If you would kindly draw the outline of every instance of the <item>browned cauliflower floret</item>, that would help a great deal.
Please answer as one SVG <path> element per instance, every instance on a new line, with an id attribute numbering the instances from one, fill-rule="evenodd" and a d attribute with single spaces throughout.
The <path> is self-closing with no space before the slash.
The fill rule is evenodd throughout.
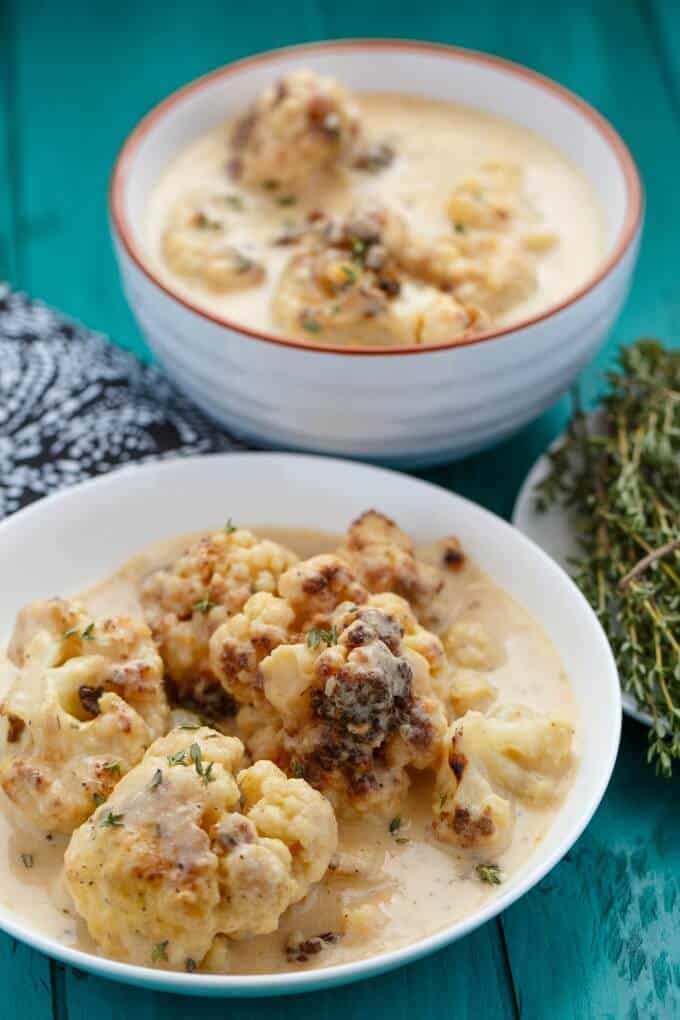
<path id="1" fill-rule="evenodd" d="M 176 730 L 153 743 L 141 762 L 118 785 L 110 799 L 73 835 L 65 856 L 65 879 L 71 895 L 90 932 L 106 954 L 127 961 L 171 969 L 196 969 L 219 935 L 239 939 L 274 931 L 287 907 L 304 897 L 312 884 L 322 879 L 337 844 L 337 828 L 331 805 L 302 779 L 289 779 L 270 761 L 239 771 L 244 756 L 241 742 L 204 727 L 195 731 Z"/>
<path id="2" fill-rule="evenodd" d="M 334 79 L 305 70 L 298 70 L 284 76 L 279 82 L 268 87 L 260 94 L 250 109 L 236 121 L 231 138 L 232 154 L 230 169 L 233 177 L 251 186 L 259 185 L 270 188 L 305 186 L 315 176 L 334 167 L 350 156 L 360 132 L 360 115 L 357 107 L 346 89 Z"/>
<path id="3" fill-rule="evenodd" d="M 167 264 L 177 275 L 217 293 L 222 293 L 256 286 L 264 280 L 265 271 L 262 265 L 241 247 L 235 246 L 229 235 L 229 206 L 224 197 L 218 196 L 200 196 L 181 199 L 171 212 L 162 239 L 162 253 Z"/>
<path id="4" fill-rule="evenodd" d="M 263 705 L 262 680 L 259 667 L 263 659 L 279 645 L 297 642 L 310 628 L 329 626 L 331 617 L 339 604 L 345 602 L 363 603 L 368 596 L 347 565 L 336 556 L 321 554 L 292 566 L 280 576 L 278 587 L 280 598 L 264 592 L 251 596 L 241 612 L 220 626 L 210 640 L 210 659 L 212 671 L 220 680 L 225 690 L 244 705 Z"/>
<path id="5" fill-rule="evenodd" d="M 448 202 L 447 213 L 454 228 L 454 234 L 427 245 L 411 248 L 406 254 L 407 267 L 413 274 L 445 290 L 466 308 L 474 319 L 470 332 L 478 332 L 491 326 L 494 319 L 504 315 L 535 292 L 538 285 L 537 256 L 548 250 L 556 242 L 556 236 L 543 228 L 540 218 L 529 202 L 524 187 L 524 175 L 521 168 L 511 164 L 492 162 L 481 167 L 477 173 L 458 182 Z"/>
<path id="6" fill-rule="evenodd" d="M 262 701 L 259 663 L 278 645 L 291 641 L 297 632 L 293 630 L 295 613 L 288 602 L 267 592 L 260 592 L 250 597 L 242 611 L 229 619 L 217 629 L 210 639 L 210 659 L 212 671 L 219 679 L 225 690 L 244 705 Z"/>
<path id="7" fill-rule="evenodd" d="M 279 593 L 292 607 L 300 631 L 313 626 L 322 626 L 327 623 L 339 605 L 344 602 L 362 604 L 367 600 L 368 593 L 347 563 L 337 556 L 330 554 L 321 554 L 292 566 L 279 580 Z"/>
<path id="8" fill-rule="evenodd" d="M 215 718 L 228 713 L 229 705 L 209 662 L 209 642 L 213 632 L 231 616 L 239 612 L 254 592 L 275 592 L 279 576 L 298 560 L 294 554 L 276 542 L 258 538 L 248 531 L 229 527 L 197 541 L 174 564 L 150 575 L 143 584 L 141 598 L 145 613 L 166 669 L 166 676 L 176 687 L 180 699 L 190 698 L 199 704 L 204 714 Z"/>
<path id="9" fill-rule="evenodd" d="M 573 730 L 569 724 L 541 715 L 521 706 L 500 705 L 486 716 L 472 710 L 453 724 L 448 731 L 437 781 L 433 809 L 435 834 L 441 839 L 463 848 L 484 852 L 501 852 L 511 839 L 513 818 L 511 798 L 516 797 L 537 806 L 559 793 L 561 779 L 567 774 L 570 765 Z"/>
<path id="10" fill-rule="evenodd" d="M 403 629 L 398 617 L 370 601 L 364 605 L 342 603 L 331 617 L 329 630 L 308 630 L 306 644 L 280 645 L 260 665 L 265 698 L 281 717 L 282 729 L 279 735 L 282 758 L 287 757 L 291 771 L 301 771 L 312 784 L 327 794 L 339 809 L 394 811 L 408 786 L 408 765 L 423 770 L 438 760 L 439 744 L 446 722 L 438 699 L 432 695 L 428 663 L 420 654 L 405 645 Z"/>
<path id="11" fill-rule="evenodd" d="M 427 624 L 429 620 L 431 602 L 444 586 L 444 577 L 439 569 L 416 559 L 413 541 L 389 518 L 373 509 L 362 514 L 350 527 L 345 544 L 338 552 L 350 564 L 361 582 L 370 592 L 393 592 L 403 597 L 410 603 L 418 618 Z"/>
<path id="12" fill-rule="evenodd" d="M 352 212 L 346 219 L 325 221 L 308 236 L 306 246 L 292 257 L 281 275 L 272 306 L 273 316 L 279 327 L 295 335 L 309 334 L 320 340 L 339 343 L 391 344 L 402 327 L 394 311 L 395 302 L 401 291 L 399 253 L 409 243 L 406 227 L 397 215 L 383 207 L 368 207 Z"/>
<path id="13" fill-rule="evenodd" d="M 5 721 L 0 774 L 0 784 L 17 809 L 38 828 L 68 833 L 84 821 L 113 788 L 119 779 L 140 760 L 148 745 L 166 729 L 170 715 L 164 694 L 162 665 L 145 624 L 125 616 L 92 619 L 81 606 L 57 599 L 30 605 L 20 612 L 8 653 L 19 671 L 0 709 Z"/>

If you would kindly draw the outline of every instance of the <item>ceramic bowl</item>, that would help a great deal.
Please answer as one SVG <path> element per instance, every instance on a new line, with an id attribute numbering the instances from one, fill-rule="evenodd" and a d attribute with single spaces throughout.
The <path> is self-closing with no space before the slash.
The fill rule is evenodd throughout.
<path id="1" fill-rule="evenodd" d="M 483 54 L 425 43 L 359 40 L 313 44 L 274 51 L 243 60 L 206 75 L 170 96 L 143 119 L 124 145 L 113 172 L 110 200 L 112 230 L 125 292 L 149 344 L 177 385 L 210 415 L 238 435 L 257 444 L 355 456 L 402 464 L 423 464 L 463 456 L 500 440 L 539 414 L 563 393 L 605 339 L 627 293 L 637 253 L 642 217 L 641 185 L 635 165 L 619 135 L 595 110 L 561 86 L 521 66 Z M 179 150 L 248 104 L 264 86 L 299 65 L 338 77 L 353 90 L 412 91 L 481 108 L 536 131 L 568 156 L 586 174 L 601 204 L 606 222 L 606 248 L 595 276 L 548 311 L 508 328 L 433 348 L 339 348 L 280 338 L 253 331 L 201 310 L 160 281 L 146 252 L 142 224 L 149 193 L 161 172 Z"/>
<path id="2" fill-rule="evenodd" d="M 22 904 L 0 904 L 0 929 L 65 962 L 106 977 L 159 989 L 199 995 L 272 995 L 319 989 L 367 977 L 405 964 L 456 940 L 503 910 L 534 886 L 568 851 L 591 817 L 607 786 L 618 748 L 621 719 L 620 688 L 612 655 L 595 615 L 572 581 L 546 554 L 514 528 L 477 505 L 437 487 L 400 474 L 352 462 L 298 455 L 234 453 L 129 467 L 41 501 L 0 524 L 0 555 L 4 581 L 0 595 L 0 636 L 9 634 L 18 606 L 35 598 L 75 593 L 107 575 L 138 550 L 155 541 L 213 526 L 221 528 L 226 518 L 249 525 L 313 528 L 340 533 L 359 512 L 372 505 L 398 517 L 399 523 L 421 543 L 455 531 L 469 555 L 530 612 L 553 640 L 570 679 L 580 715 L 578 764 L 572 785 L 546 834 L 527 857 L 522 867 L 497 888 L 496 895 L 477 912 L 413 944 L 359 962 L 294 973 L 254 976 L 185 974 L 128 965 L 78 951 L 40 933 L 22 911 Z"/>

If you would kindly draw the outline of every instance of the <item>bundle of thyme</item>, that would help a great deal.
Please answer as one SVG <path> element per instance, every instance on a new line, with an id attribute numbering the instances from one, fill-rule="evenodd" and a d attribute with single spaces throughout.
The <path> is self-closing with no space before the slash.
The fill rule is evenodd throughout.
<path id="1" fill-rule="evenodd" d="M 670 351 L 656 341 L 642 340 L 620 351 L 620 369 L 607 375 L 609 387 L 600 409 L 588 418 L 577 408 L 568 429 L 565 442 L 550 454 L 551 470 L 537 492 L 537 509 L 544 510 L 558 501 L 574 513 L 581 553 L 573 560 L 574 578 L 599 617 L 613 649 L 624 689 L 634 695 L 637 705 L 652 718 L 648 759 L 662 775 L 670 776 L 674 759 L 680 758 L 680 350 Z"/>

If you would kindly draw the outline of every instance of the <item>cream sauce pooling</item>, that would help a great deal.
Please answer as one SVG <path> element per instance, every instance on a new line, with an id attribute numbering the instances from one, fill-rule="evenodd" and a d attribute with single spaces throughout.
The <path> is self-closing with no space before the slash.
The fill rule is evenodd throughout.
<path id="1" fill-rule="evenodd" d="M 225 941 L 222 969 L 232 973 L 266 973 L 337 964 L 368 957 L 417 941 L 475 912 L 498 893 L 497 887 L 485 885 L 474 875 L 475 860 L 434 841 L 428 832 L 434 777 L 417 775 L 401 812 L 402 826 L 392 835 L 386 819 L 340 820 L 340 851 L 356 864 L 356 875 L 330 873 L 302 902 L 288 909 L 277 932 L 241 942 Z M 442 626 L 454 619 L 482 622 L 497 644 L 501 664 L 489 674 L 498 688 L 500 702 L 519 702 L 577 724 L 574 697 L 556 651 L 534 619 L 468 560 L 462 570 L 449 575 L 440 606 Z M 45 935 L 90 952 L 97 952 L 62 885 L 60 875 L 67 838 L 30 832 L 3 795 L 0 827 L 0 902 Z M 135 557 L 116 574 L 79 596 L 92 613 L 141 612 L 137 593 L 140 580 L 151 571 L 177 557 L 197 534 L 157 545 Z M 521 869 L 547 831 L 560 804 L 556 801 L 548 810 L 532 810 L 518 803 L 512 844 L 497 860 L 507 878 Z M 336 549 L 340 539 L 321 533 L 261 527 L 256 531 L 289 546 L 302 557 Z M 287 960 L 286 942 L 346 928 L 348 934 L 304 963 Z M 14 670 L 6 659 L 0 665 L 1 694 L 5 692 Z M 436 562 L 435 548 L 419 550 L 421 558 Z"/>
<path id="2" fill-rule="evenodd" d="M 443 210 L 457 180 L 475 174 L 488 160 L 516 163 L 524 168 L 527 197 L 543 219 L 545 227 L 556 232 L 560 241 L 538 260 L 538 290 L 495 321 L 499 327 L 543 311 L 583 284 L 595 271 L 604 251 L 604 227 L 600 206 L 586 178 L 575 165 L 539 135 L 516 124 L 464 106 L 431 99 L 395 94 L 361 93 L 356 96 L 369 138 L 388 141 L 398 154 L 393 164 L 376 174 L 348 170 L 335 175 L 323 190 L 300 195 L 294 207 L 282 208 L 270 193 L 243 192 L 246 209 L 230 216 L 228 240 L 254 258 L 262 258 L 267 268 L 267 280 L 256 288 L 220 295 L 182 280 L 166 266 L 160 248 L 168 214 L 182 196 L 198 193 L 223 193 L 230 184 L 225 169 L 230 122 L 193 142 L 170 163 L 157 182 L 149 201 L 144 230 L 154 269 L 169 287 L 213 313 L 257 329 L 277 333 L 271 314 L 271 298 L 281 271 L 295 249 L 271 244 L 291 222 L 302 223 L 308 211 L 322 207 L 324 212 L 342 215 L 358 202 L 375 199 L 398 210 L 419 238 L 433 239 L 452 232 Z"/>

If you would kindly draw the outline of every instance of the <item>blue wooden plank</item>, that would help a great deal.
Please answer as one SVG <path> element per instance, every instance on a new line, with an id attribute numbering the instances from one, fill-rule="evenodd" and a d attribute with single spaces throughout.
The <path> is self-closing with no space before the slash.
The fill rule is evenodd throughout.
<path id="1" fill-rule="evenodd" d="M 50 964 L 47 958 L 0 932 L 0 984 L 1 988 L 0 1017 L 10 1017 L 14 1020 L 63 1020 L 53 1014 L 53 1003 L 50 976 Z"/>
<path id="2" fill-rule="evenodd" d="M 678 44 L 680 39 L 680 7 L 675 0 L 648 0 L 643 5 L 643 13 L 656 44 L 657 51 L 661 56 L 660 64 L 666 80 L 668 90 L 672 96 L 678 118 L 680 119 L 680 48 Z"/>
<path id="3" fill-rule="evenodd" d="M 513 1020 L 515 1016 L 513 998 L 508 986 L 506 966 L 495 923 L 491 923 L 448 949 L 391 974 L 335 990 L 284 999 L 193 1000 L 191 1004 L 180 996 L 159 995 L 72 973 L 67 978 L 68 1020 L 116 1020 L 125 1015 L 139 1020 L 173 1020 L 190 1014 L 205 1020 L 217 1020 L 228 1014 L 234 1020 L 278 1020 L 283 1011 L 299 1020 L 329 1020 L 336 1017 L 372 1017 L 376 1020 L 430 1020 L 434 1017 L 455 1020 Z"/>
<path id="4" fill-rule="evenodd" d="M 9 7 L 0 5 L 0 279 L 16 284 L 18 278 L 17 255 L 16 208 L 15 202 L 17 125 L 14 98 L 14 64 L 12 48 L 13 36 L 13 24 Z"/>

